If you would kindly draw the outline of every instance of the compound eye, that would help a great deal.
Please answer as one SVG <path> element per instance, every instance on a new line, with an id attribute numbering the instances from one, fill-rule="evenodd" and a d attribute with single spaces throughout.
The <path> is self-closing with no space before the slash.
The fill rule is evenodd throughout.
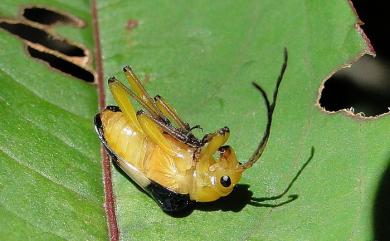
<path id="1" fill-rule="evenodd" d="M 229 187 L 231 184 L 231 180 L 229 176 L 222 176 L 220 180 L 221 185 L 225 187 Z"/>

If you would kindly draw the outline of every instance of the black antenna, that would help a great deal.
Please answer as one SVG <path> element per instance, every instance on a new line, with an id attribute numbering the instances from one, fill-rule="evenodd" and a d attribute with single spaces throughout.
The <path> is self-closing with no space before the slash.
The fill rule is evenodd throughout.
<path id="1" fill-rule="evenodd" d="M 259 90 L 265 102 L 267 110 L 267 114 L 268 120 L 265 132 L 258 146 L 255 151 L 252 155 L 248 162 L 245 163 L 240 166 L 244 169 L 244 170 L 250 168 L 261 156 L 266 146 L 270 133 L 272 121 L 272 118 L 276 103 L 276 101 L 280 84 L 283 78 L 285 71 L 287 67 L 288 55 L 287 50 L 288 49 L 284 48 L 284 60 L 283 64 L 281 68 L 280 74 L 277 80 L 273 95 L 272 103 L 271 104 L 269 100 L 267 94 L 263 88 L 259 85 L 257 83 L 253 82 L 252 83 L 257 90 Z"/>

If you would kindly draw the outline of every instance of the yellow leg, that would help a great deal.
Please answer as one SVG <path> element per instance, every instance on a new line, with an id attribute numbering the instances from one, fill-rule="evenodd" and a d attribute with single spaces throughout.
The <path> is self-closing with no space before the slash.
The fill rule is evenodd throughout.
<path id="1" fill-rule="evenodd" d="M 147 108 L 151 115 L 155 117 L 156 118 L 163 118 L 162 114 L 155 104 L 153 100 L 146 91 L 142 84 L 141 83 L 138 78 L 129 66 L 127 66 L 123 68 L 123 70 L 131 87 L 134 92 L 139 98 L 147 107 Z"/>
<path id="2" fill-rule="evenodd" d="M 153 142 L 159 146 L 165 151 L 171 155 L 175 155 L 177 154 L 174 150 L 170 142 L 163 134 L 163 130 L 156 123 L 156 122 L 147 115 L 142 112 L 137 115 L 137 117 L 139 122 L 144 132 Z"/>
<path id="3" fill-rule="evenodd" d="M 178 126 L 178 127 L 188 131 L 190 130 L 190 128 L 188 124 L 181 120 L 177 113 L 175 109 L 170 106 L 161 96 L 157 95 L 154 99 L 157 107 L 167 118 L 174 121 Z"/>
<path id="4" fill-rule="evenodd" d="M 229 136 L 229 130 L 227 127 L 223 127 L 225 128 L 222 128 L 216 132 L 205 136 L 202 141 L 203 142 L 205 143 L 202 147 L 199 153 L 199 155 L 197 161 L 197 170 L 208 172 L 208 169 L 212 163 L 212 157 L 217 150 L 228 140 Z"/>
<path id="5" fill-rule="evenodd" d="M 109 81 L 109 87 L 114 98 L 116 102 L 128 120 L 134 127 L 137 131 L 142 131 L 142 129 L 139 123 L 133 106 L 130 100 L 129 92 L 127 91 L 126 87 L 114 78 L 110 78 Z"/>
<path id="6" fill-rule="evenodd" d="M 225 127 L 212 134 L 209 134 L 204 137 L 202 141 L 205 143 L 200 152 L 200 159 L 204 158 L 203 157 L 207 158 L 211 156 L 228 140 L 230 133 L 229 128 Z"/>
<path id="7" fill-rule="evenodd" d="M 113 89 L 119 89 L 121 93 L 126 96 L 128 102 L 131 104 L 130 100 L 128 99 L 131 97 L 137 101 L 139 103 L 156 119 L 160 119 L 164 120 L 165 117 L 161 115 L 157 115 L 155 111 L 155 109 L 151 109 L 147 102 L 146 102 L 142 99 L 136 94 L 131 90 L 124 85 L 114 77 L 113 77 L 108 80 L 111 91 L 111 93 Z M 126 101 L 124 97 L 122 101 Z M 119 106 L 119 104 L 117 100 L 117 98 L 116 100 Z M 113 92 L 114 97 L 115 99 L 115 96 Z"/>
<path id="8" fill-rule="evenodd" d="M 146 91 L 137 77 L 134 73 L 129 67 L 124 67 L 124 71 L 130 85 L 131 85 L 131 89 L 128 88 L 114 78 L 109 79 L 109 85 L 116 87 L 114 88 L 110 87 L 112 90 L 118 88 L 125 96 L 133 98 L 142 105 L 145 110 L 150 114 L 148 117 L 152 121 L 162 130 L 178 140 L 188 144 L 192 146 L 197 146 L 198 144 L 197 140 L 194 140 L 193 135 L 189 135 L 190 133 L 190 129 L 188 124 L 180 120 L 175 110 L 171 107 L 159 97 L 156 98 L 156 101 L 151 98 Z M 178 129 L 183 129 L 186 131 L 181 131 L 169 125 L 169 121 L 167 117 L 171 118 L 180 128 Z M 130 103 L 130 101 L 123 98 L 116 98 L 119 106 L 119 102 Z M 132 122 L 134 119 L 134 114 L 129 114 L 129 118 Z M 124 111 L 125 107 L 120 106 Z M 126 106 L 126 104 L 122 104 L 122 105 Z"/>

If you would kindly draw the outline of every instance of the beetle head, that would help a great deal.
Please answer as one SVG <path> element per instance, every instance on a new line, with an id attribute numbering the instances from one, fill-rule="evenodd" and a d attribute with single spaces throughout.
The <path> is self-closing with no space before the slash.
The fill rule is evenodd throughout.
<path id="1" fill-rule="evenodd" d="M 197 165 L 196 175 L 194 181 L 195 183 L 192 195 L 192 199 L 200 202 L 208 202 L 217 200 L 221 197 L 229 195 L 233 190 L 234 186 L 238 183 L 244 170 L 239 163 L 233 150 L 230 146 L 223 146 L 218 149 L 219 157 L 215 159 L 213 156 L 209 156 L 208 160 L 200 160 Z"/>
<path id="2" fill-rule="evenodd" d="M 241 177 L 243 170 L 240 164 L 237 160 L 236 156 L 233 149 L 229 146 L 223 146 L 218 149 L 219 153 L 219 157 L 214 164 L 210 166 L 209 170 L 209 174 L 215 178 L 215 182 L 213 186 L 216 190 L 221 196 L 225 196 L 231 193 L 234 187 L 239 181 Z"/>

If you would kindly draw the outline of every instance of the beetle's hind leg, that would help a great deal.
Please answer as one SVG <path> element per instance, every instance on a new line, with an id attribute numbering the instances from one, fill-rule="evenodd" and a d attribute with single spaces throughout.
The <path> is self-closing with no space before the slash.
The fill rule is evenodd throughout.
<path id="1" fill-rule="evenodd" d="M 139 131 L 142 131 L 140 124 L 136 115 L 136 112 L 133 105 L 130 100 L 130 93 L 128 89 L 126 87 L 113 77 L 108 80 L 108 84 L 112 94 L 116 102 L 126 117 L 128 121 L 132 124 L 133 127 Z"/>
<path id="2" fill-rule="evenodd" d="M 166 119 L 159 109 L 154 101 L 147 92 L 138 78 L 133 71 L 129 66 L 127 66 L 123 68 L 124 72 L 133 92 L 138 98 L 136 98 L 150 113 L 154 118 L 159 119 L 166 120 Z"/>
<path id="3" fill-rule="evenodd" d="M 168 104 L 164 98 L 158 95 L 154 97 L 154 100 L 158 109 L 169 119 L 174 121 L 177 125 L 180 128 L 188 132 L 192 130 L 191 129 L 188 123 L 184 122 L 178 115 L 175 109 Z"/>
<path id="4" fill-rule="evenodd" d="M 191 128 L 189 128 L 188 124 L 181 120 L 174 109 L 166 102 L 160 97 L 156 97 L 155 100 L 151 98 L 142 85 L 138 78 L 134 73 L 130 67 L 126 66 L 123 69 L 130 85 L 131 85 L 131 89 L 128 88 L 121 84 L 126 90 L 129 96 L 133 98 L 143 106 L 148 113 L 150 118 L 154 120 L 164 131 L 171 134 L 175 138 L 189 145 L 198 147 L 200 144 L 196 138 L 191 132 Z M 174 128 L 171 124 L 170 119 L 176 123 L 180 128 Z"/>

